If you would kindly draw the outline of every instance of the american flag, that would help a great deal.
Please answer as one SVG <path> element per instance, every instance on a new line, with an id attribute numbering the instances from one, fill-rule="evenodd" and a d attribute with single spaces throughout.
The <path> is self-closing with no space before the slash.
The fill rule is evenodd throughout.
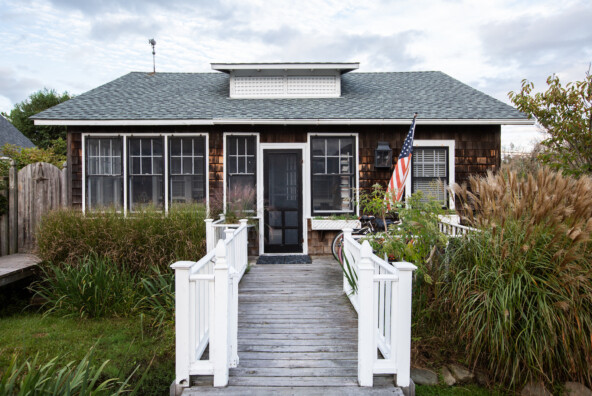
<path id="1" fill-rule="evenodd" d="M 413 120 L 408 133 L 406 137 L 392 176 L 389 182 L 386 194 L 387 203 L 387 207 L 390 211 L 393 197 L 395 198 L 395 202 L 401 201 L 406 180 L 408 176 L 411 166 L 411 162 L 416 121 L 417 113 L 415 113 Z"/>

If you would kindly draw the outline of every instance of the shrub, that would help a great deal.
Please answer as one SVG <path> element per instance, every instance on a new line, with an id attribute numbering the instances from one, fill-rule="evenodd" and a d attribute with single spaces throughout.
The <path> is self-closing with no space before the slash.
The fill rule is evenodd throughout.
<path id="1" fill-rule="evenodd" d="M 515 173 L 507 172 L 470 180 L 471 192 L 465 187 L 455 187 L 472 225 L 480 227 L 482 231 L 464 238 L 451 258 L 450 266 L 451 272 L 450 296 L 458 319 L 458 335 L 465 344 L 468 358 L 472 363 L 482 362 L 498 380 L 514 388 L 531 379 L 542 379 L 550 383 L 568 380 L 577 380 L 591 385 L 592 347 L 592 245 L 590 237 L 592 230 L 592 181 L 587 178 L 575 179 L 544 169 L 533 176 L 518 178 Z"/>
<path id="2" fill-rule="evenodd" d="M 136 394 L 141 381 L 136 385 L 136 389 L 132 389 L 128 383 L 131 377 L 124 381 L 117 378 L 104 379 L 104 368 L 108 364 L 108 360 L 98 367 L 93 364 L 92 350 L 79 362 L 72 361 L 63 366 L 58 363 L 63 359 L 58 356 L 43 364 L 40 363 L 37 356 L 18 365 L 16 355 L 3 374 L 0 375 L 0 396 L 21 395 L 94 395 L 98 396 L 105 395 Z"/>
<path id="3" fill-rule="evenodd" d="M 48 314 L 53 312 L 67 316 L 91 317 L 92 318 L 108 316 L 126 316 L 131 313 L 138 299 L 137 276 L 132 274 L 123 266 L 118 266 L 107 258 L 101 258 L 95 255 L 84 258 L 79 265 L 74 266 L 70 265 L 58 266 L 51 264 L 46 267 L 42 267 L 42 274 L 43 280 L 32 285 L 35 295 L 45 301 L 44 308 Z"/>
<path id="4" fill-rule="evenodd" d="M 85 257 L 93 253 L 100 257 L 104 257 L 124 266 L 133 273 L 147 273 L 152 266 L 163 270 L 174 261 L 183 260 L 196 260 L 205 254 L 205 225 L 203 221 L 206 217 L 206 206 L 194 204 L 195 205 L 175 205 L 170 208 L 168 215 L 149 209 L 126 216 L 113 211 L 90 213 L 86 215 L 76 210 L 60 210 L 48 213 L 42 220 L 37 233 L 37 253 L 45 261 L 76 266 Z"/>

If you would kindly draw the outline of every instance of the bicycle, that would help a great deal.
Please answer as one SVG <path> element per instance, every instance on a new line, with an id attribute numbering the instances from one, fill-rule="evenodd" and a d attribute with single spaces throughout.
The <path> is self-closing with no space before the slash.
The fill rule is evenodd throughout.
<path id="1" fill-rule="evenodd" d="M 352 236 L 354 239 L 358 239 L 370 234 L 374 234 L 379 232 L 384 231 L 384 224 L 380 218 L 378 219 L 374 216 L 363 215 L 359 219 L 361 227 L 352 230 Z M 331 245 L 332 253 L 335 259 L 341 262 L 341 249 L 342 251 L 344 233 L 342 231 L 334 237 Z M 392 224 L 396 224 L 396 221 L 387 218 L 386 223 L 387 227 Z"/>

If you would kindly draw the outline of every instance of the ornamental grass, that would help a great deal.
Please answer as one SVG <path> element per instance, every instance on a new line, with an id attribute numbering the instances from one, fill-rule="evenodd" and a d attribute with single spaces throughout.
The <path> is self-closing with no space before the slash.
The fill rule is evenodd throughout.
<path id="1" fill-rule="evenodd" d="M 579 381 L 590 386 L 592 382 L 592 252 L 592 179 L 584 177 L 576 179 L 543 168 L 535 174 L 520 179 L 514 172 L 505 171 L 482 178 L 472 177 L 468 186 L 454 188 L 468 222 L 482 231 L 465 236 L 450 258 L 450 279 L 449 290 L 453 311 L 458 319 L 458 336 L 466 346 L 467 357 L 470 363 L 484 365 L 497 380 L 515 389 L 530 380 L 541 380 L 554 386 L 564 381 Z"/>
<path id="2" fill-rule="evenodd" d="M 108 259 L 126 267 L 133 274 L 149 272 L 153 267 L 169 271 L 168 266 L 177 260 L 199 260 L 205 253 L 205 227 L 204 220 L 207 215 L 206 206 L 197 204 L 173 205 L 167 214 L 148 208 L 138 212 L 131 213 L 126 217 L 114 211 L 96 212 L 84 214 L 79 210 L 70 209 L 53 211 L 44 216 L 36 233 L 37 253 L 44 261 L 60 265 L 66 264 L 75 266 L 84 262 L 84 258 L 93 254 L 99 257 Z"/>

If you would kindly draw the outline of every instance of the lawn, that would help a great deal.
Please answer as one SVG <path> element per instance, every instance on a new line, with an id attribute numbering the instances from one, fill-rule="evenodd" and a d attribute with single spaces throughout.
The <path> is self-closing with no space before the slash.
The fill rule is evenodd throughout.
<path id="1" fill-rule="evenodd" d="M 157 333 L 150 329 L 142 317 L 88 319 L 66 318 L 54 316 L 45 316 L 30 309 L 22 310 L 26 296 L 23 292 L 20 298 L 10 298 L 10 306 L 4 305 L 0 313 L 0 372 L 6 369 L 14 355 L 21 361 L 39 354 L 40 361 L 44 362 L 60 355 L 60 364 L 80 360 L 94 347 L 94 361 L 99 364 L 106 360 L 110 361 L 103 372 L 108 377 L 126 378 L 138 366 L 140 367 L 135 377 L 136 380 L 150 367 L 138 393 L 142 395 L 165 395 L 174 377 L 174 330 L 168 327 Z M 0 294 L 6 295 L 9 290 L 0 290 Z"/>

